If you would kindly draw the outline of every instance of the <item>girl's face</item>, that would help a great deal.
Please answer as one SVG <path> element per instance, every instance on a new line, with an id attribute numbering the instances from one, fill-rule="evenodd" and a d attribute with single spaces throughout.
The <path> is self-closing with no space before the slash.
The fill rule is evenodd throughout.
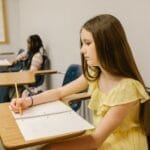
<path id="1" fill-rule="evenodd" d="M 90 32 L 83 28 L 81 32 L 81 41 L 82 45 L 81 50 L 81 55 L 82 53 L 84 57 L 87 62 L 88 65 L 91 66 L 99 66 L 100 64 L 98 59 L 97 56 L 95 43 L 92 35 L 91 32 Z"/>

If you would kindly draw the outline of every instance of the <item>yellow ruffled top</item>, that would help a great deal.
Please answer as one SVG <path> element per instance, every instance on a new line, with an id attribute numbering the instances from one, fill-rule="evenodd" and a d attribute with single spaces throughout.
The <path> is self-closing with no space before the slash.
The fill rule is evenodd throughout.
<path id="1" fill-rule="evenodd" d="M 91 95 L 91 99 L 88 106 L 93 112 L 93 122 L 96 127 L 98 123 L 104 116 L 110 108 L 110 107 L 122 104 L 124 104 L 138 100 L 142 103 L 150 99 L 149 95 L 146 92 L 142 84 L 138 81 L 130 78 L 125 78 L 127 79 L 124 79 L 114 88 L 108 93 L 106 94 L 101 91 L 98 85 L 98 81 L 90 82 L 89 85 L 89 92 Z M 132 128 L 133 127 L 138 127 L 140 126 L 139 119 L 139 105 L 138 105 L 132 109 L 128 115 L 124 120 L 122 124 L 115 130 L 115 132 L 128 130 Z"/>

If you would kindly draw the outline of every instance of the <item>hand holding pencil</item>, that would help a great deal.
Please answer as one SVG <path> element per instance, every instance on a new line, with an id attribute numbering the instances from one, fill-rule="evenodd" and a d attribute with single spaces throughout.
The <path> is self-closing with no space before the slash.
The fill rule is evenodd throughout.
<path id="1" fill-rule="evenodd" d="M 30 108 L 31 106 L 32 104 L 33 106 L 33 100 L 32 102 L 31 97 L 21 98 L 19 98 L 19 94 L 17 86 L 17 83 L 15 83 L 16 97 L 17 98 L 13 98 L 11 101 L 9 106 L 10 110 L 15 111 L 13 112 L 18 113 L 19 112 L 21 116 L 23 114 L 23 110 L 26 109 Z"/>
<path id="2" fill-rule="evenodd" d="M 16 96 L 17 99 L 19 99 L 19 94 L 18 90 L 17 83 L 15 83 Z M 22 107 L 20 105 L 19 110 L 20 115 L 22 115 L 23 111 L 22 113 Z"/>

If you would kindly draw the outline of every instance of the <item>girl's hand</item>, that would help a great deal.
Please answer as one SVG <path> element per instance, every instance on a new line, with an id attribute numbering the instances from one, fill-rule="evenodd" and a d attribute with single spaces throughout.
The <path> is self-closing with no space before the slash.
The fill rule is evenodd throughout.
<path id="1" fill-rule="evenodd" d="M 26 109 L 31 106 L 32 102 L 29 98 L 29 97 L 25 98 L 21 98 L 17 99 L 17 98 L 12 99 L 11 103 L 10 104 L 10 109 L 15 112 L 18 113 L 20 108 L 23 110 L 24 109 Z"/>

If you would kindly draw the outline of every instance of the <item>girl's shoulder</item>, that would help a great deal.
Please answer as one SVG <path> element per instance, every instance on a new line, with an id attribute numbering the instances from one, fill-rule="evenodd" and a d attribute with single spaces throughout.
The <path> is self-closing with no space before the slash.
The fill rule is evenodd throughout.
<path id="1" fill-rule="evenodd" d="M 126 78 L 122 79 L 116 88 L 111 92 L 109 96 L 110 96 L 110 100 L 111 98 L 113 102 L 115 98 L 116 103 L 117 102 L 124 103 L 130 102 L 135 100 L 139 100 L 138 99 L 142 102 L 143 102 L 150 98 L 149 97 L 146 91 L 144 85 L 143 87 L 142 83 L 137 80 L 130 78 Z"/>
<path id="2" fill-rule="evenodd" d="M 131 78 L 124 78 L 120 81 L 119 86 L 120 84 L 119 88 L 124 89 L 124 88 L 127 89 L 125 88 L 139 89 L 144 89 L 145 91 L 143 84 L 139 81 L 135 79 Z"/>

